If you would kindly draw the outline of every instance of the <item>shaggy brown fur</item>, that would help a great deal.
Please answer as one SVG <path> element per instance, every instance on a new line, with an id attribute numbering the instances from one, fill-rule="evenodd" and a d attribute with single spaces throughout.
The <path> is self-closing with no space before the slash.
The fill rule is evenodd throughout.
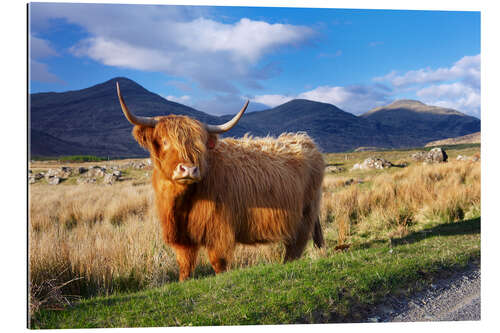
<path id="1" fill-rule="evenodd" d="M 229 138 L 218 140 L 217 136 L 206 131 L 203 124 L 188 117 L 171 115 L 159 118 L 159 122 L 154 128 L 135 126 L 133 132 L 135 139 L 150 152 L 154 167 L 152 181 L 155 192 L 157 212 L 161 221 L 164 241 L 175 249 L 181 281 L 189 277 L 196 264 L 198 250 L 202 246 L 207 249 L 210 261 L 216 273 L 225 271 L 230 263 L 236 243 L 253 244 L 283 241 L 286 247 L 285 262 L 300 257 L 308 240 L 312 236 L 316 246 L 321 247 L 324 241 L 318 218 L 324 169 L 324 162 L 312 139 L 304 133 L 291 134 L 285 133 L 276 138 L 254 138 L 247 136 L 240 139 Z M 201 174 L 201 180 L 190 184 L 180 183 L 172 179 L 173 171 L 179 163 L 198 166 Z"/>

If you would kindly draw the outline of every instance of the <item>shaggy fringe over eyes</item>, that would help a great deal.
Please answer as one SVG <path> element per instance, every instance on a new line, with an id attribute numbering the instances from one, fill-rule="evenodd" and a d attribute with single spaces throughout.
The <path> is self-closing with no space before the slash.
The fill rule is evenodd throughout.
<path id="1" fill-rule="evenodd" d="M 156 158 L 160 158 L 160 156 L 155 156 L 160 152 L 155 148 L 162 146 L 165 139 L 169 144 L 171 149 L 176 151 L 181 159 L 199 165 L 203 168 L 205 162 L 202 157 L 205 155 L 208 136 L 206 131 L 201 123 L 188 117 L 184 116 L 169 115 L 164 117 L 158 118 L 159 122 L 154 128 L 139 126 L 135 126 L 133 130 L 133 135 L 140 145 L 146 149 L 151 153 L 151 157 Z"/>
<path id="2" fill-rule="evenodd" d="M 202 124 L 197 121 L 185 116 L 176 116 L 173 115 L 162 118 L 161 120 L 157 125 L 155 129 L 155 135 L 159 138 L 165 138 L 171 146 L 171 148 L 176 150 L 182 159 L 197 164 L 201 163 L 200 159 L 206 152 L 207 133 Z"/>

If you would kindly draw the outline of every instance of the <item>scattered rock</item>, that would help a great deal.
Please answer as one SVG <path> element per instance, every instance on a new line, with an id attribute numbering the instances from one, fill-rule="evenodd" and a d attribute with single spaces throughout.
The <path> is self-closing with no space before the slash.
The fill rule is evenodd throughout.
<path id="1" fill-rule="evenodd" d="M 132 161 L 123 165 L 123 168 L 143 169 L 144 168 L 148 165 L 147 164 L 141 161 Z"/>
<path id="2" fill-rule="evenodd" d="M 48 181 L 48 179 L 53 177 L 66 178 L 70 177 L 73 169 L 70 167 L 64 167 L 63 165 L 63 167 L 55 169 L 49 169 L 45 175 L 45 177 Z"/>
<path id="3" fill-rule="evenodd" d="M 426 152 L 420 151 L 415 153 L 410 156 L 411 158 L 417 161 L 422 161 L 426 158 L 427 154 Z"/>
<path id="4" fill-rule="evenodd" d="M 341 167 L 333 166 L 327 166 L 325 170 L 328 173 L 340 173 L 345 171 L 345 168 Z"/>
<path id="5" fill-rule="evenodd" d="M 103 183 L 111 185 L 115 183 L 118 179 L 119 181 L 119 176 L 115 173 L 116 171 L 115 172 L 107 174 L 106 173 L 103 179 Z"/>
<path id="6" fill-rule="evenodd" d="M 76 180 L 77 184 L 92 184 L 97 182 L 97 179 L 95 178 L 85 177 L 81 177 Z"/>
<path id="7" fill-rule="evenodd" d="M 88 170 L 88 169 L 84 167 L 80 167 L 76 169 L 75 168 L 75 173 L 79 175 L 80 175 L 87 172 Z"/>
<path id="8" fill-rule="evenodd" d="M 44 178 L 44 173 L 42 172 L 37 173 L 33 173 L 33 171 L 32 170 L 28 170 L 28 183 L 31 184 L 35 183 L 35 182 Z"/>
<path id="9" fill-rule="evenodd" d="M 456 159 L 458 161 L 471 161 L 476 162 L 480 160 L 480 156 L 477 154 L 476 154 L 472 156 L 468 156 L 458 155 Z"/>
<path id="10" fill-rule="evenodd" d="M 426 157 L 424 161 L 426 163 L 440 163 L 447 162 L 448 157 L 444 149 L 440 148 L 433 148 L 428 152 Z"/>
<path id="11" fill-rule="evenodd" d="M 364 169 L 383 169 L 388 168 L 394 166 L 391 162 L 379 157 L 368 157 L 363 163 L 359 164 L 359 163 L 355 164 L 351 170 Z"/>
<path id="12" fill-rule="evenodd" d="M 52 185 L 56 185 L 60 183 L 61 182 L 61 178 L 56 176 L 52 176 L 47 179 L 48 184 Z"/>
<path id="13" fill-rule="evenodd" d="M 448 157 L 444 149 L 438 147 L 432 149 L 428 152 L 424 152 L 424 151 L 417 152 L 411 155 L 410 154 L 411 158 L 417 161 L 422 161 L 429 164 L 436 163 L 442 163 L 447 161 Z"/>
<path id="14" fill-rule="evenodd" d="M 98 166 L 94 166 L 90 168 L 89 168 L 86 174 L 86 177 L 91 178 L 99 178 L 104 177 L 106 169 Z"/>

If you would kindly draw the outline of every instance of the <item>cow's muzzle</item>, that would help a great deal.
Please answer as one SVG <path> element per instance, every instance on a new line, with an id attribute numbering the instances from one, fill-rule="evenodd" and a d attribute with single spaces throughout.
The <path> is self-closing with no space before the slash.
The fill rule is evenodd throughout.
<path id="1" fill-rule="evenodd" d="M 181 164 L 178 164 L 173 173 L 173 179 L 177 182 L 185 184 L 189 184 L 197 182 L 199 182 L 201 179 L 200 171 L 198 167 L 193 165 L 180 163 Z"/>

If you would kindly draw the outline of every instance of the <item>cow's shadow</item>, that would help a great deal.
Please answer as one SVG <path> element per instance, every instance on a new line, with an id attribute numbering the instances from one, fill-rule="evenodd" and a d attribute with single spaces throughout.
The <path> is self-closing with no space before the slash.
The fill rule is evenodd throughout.
<path id="1" fill-rule="evenodd" d="M 470 234 L 476 234 L 480 233 L 480 217 L 474 219 L 464 220 L 457 222 L 444 223 L 433 227 L 410 233 L 404 237 L 388 239 L 390 246 L 397 246 L 407 244 L 411 244 L 430 237 L 443 236 L 463 235 Z M 364 243 L 357 246 L 359 248 L 369 248 L 375 246 L 373 245 L 387 244 L 388 240 L 375 240 Z"/>
<path id="2" fill-rule="evenodd" d="M 191 276 L 192 279 L 200 279 L 211 276 L 215 276 L 215 272 L 211 265 L 209 264 L 204 264 L 198 263 L 198 264 L 195 269 Z"/>

